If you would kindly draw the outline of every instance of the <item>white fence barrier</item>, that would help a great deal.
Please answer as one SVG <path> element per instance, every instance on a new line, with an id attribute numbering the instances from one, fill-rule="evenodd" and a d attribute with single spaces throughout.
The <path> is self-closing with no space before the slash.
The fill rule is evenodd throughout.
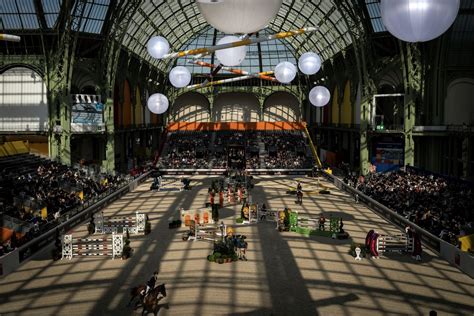
<path id="1" fill-rule="evenodd" d="M 71 260 L 75 256 L 110 256 L 114 259 L 122 256 L 124 242 L 122 234 L 112 234 L 112 238 L 101 238 L 97 239 L 87 238 L 78 238 L 74 239 L 72 235 L 64 235 L 62 242 L 62 259 L 65 258 Z"/>
<path id="2" fill-rule="evenodd" d="M 127 231 L 131 234 L 144 234 L 145 230 L 146 218 L 144 213 L 136 212 L 135 217 L 104 217 L 102 212 L 95 215 L 95 234 L 103 234 L 118 233 L 120 228 L 122 233 L 126 233 Z"/>

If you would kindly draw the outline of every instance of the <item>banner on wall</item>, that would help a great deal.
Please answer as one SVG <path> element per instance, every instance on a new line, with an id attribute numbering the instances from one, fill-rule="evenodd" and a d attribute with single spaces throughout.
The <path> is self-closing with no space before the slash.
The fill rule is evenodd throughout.
<path id="1" fill-rule="evenodd" d="M 214 222 L 212 218 L 212 210 L 209 208 L 201 208 L 203 209 L 187 210 L 181 209 L 180 212 L 180 216 L 182 224 L 182 227 L 190 227 L 191 225 L 191 221 L 195 221 L 194 222 L 199 224 L 200 225 L 210 224 L 214 224 Z"/>
<path id="2" fill-rule="evenodd" d="M 103 120 L 104 105 L 100 102 L 97 101 L 100 96 L 80 95 L 73 95 L 73 102 L 71 114 L 72 118 L 71 123 L 71 131 L 76 133 L 95 132 L 93 133 L 101 132 L 105 132 L 104 118 Z"/>

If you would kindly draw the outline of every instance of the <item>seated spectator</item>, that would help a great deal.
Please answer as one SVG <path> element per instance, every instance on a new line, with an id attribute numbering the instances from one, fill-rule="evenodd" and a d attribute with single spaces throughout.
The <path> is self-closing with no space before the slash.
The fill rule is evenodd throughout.
<path id="1" fill-rule="evenodd" d="M 372 174 L 368 177 L 356 181 L 352 178 L 348 177 L 346 181 L 374 199 L 385 205 L 425 229 L 444 240 L 454 244 L 461 233 L 469 234 L 474 232 L 471 225 L 474 221 L 474 191 L 471 183 L 423 172 L 410 167 L 407 171 L 399 171 L 383 174 Z"/>

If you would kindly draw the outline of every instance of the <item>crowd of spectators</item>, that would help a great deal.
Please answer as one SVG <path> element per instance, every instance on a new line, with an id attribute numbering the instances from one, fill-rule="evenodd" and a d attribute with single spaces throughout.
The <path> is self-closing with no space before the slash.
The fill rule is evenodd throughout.
<path id="1" fill-rule="evenodd" d="M 401 170 L 389 173 L 374 173 L 367 177 L 346 177 L 345 182 L 355 187 L 367 195 L 407 218 L 409 220 L 444 240 L 453 244 L 457 244 L 457 237 L 474 233 L 474 185 L 464 181 L 431 174 L 409 167 L 406 171 Z"/>
<path id="2" fill-rule="evenodd" d="M 306 140 L 301 131 L 220 131 L 216 132 L 176 132 L 170 135 L 165 153 L 159 160 L 158 167 L 176 169 L 207 169 L 212 168 L 216 169 L 235 168 L 237 164 L 248 169 L 257 169 L 262 168 L 260 153 L 260 148 L 264 143 L 266 153 L 263 160 L 263 167 L 268 169 L 281 168 L 289 169 L 312 168 L 311 159 L 308 155 L 308 146 Z"/>
<path id="3" fill-rule="evenodd" d="M 264 161 L 266 169 L 292 169 L 311 168 L 312 166 L 310 157 L 307 156 L 307 150 L 308 146 L 306 140 L 300 131 L 280 131 L 278 132 L 263 132 L 260 137 L 265 145 L 266 150 L 268 151 L 268 155 Z"/>
<path id="4" fill-rule="evenodd" d="M 173 169 L 183 169 L 190 168 L 192 169 L 209 168 L 209 146 L 211 138 L 211 134 L 208 132 L 176 132 L 170 134 L 168 137 L 168 151 L 165 157 L 161 158 L 159 161 L 159 167 Z"/>
<path id="5" fill-rule="evenodd" d="M 22 221 L 31 228 L 26 232 L 24 237 L 17 242 L 20 244 L 40 234 L 48 227 L 56 225 L 60 217 L 91 199 L 98 196 L 107 191 L 114 191 L 127 183 L 125 177 L 102 174 L 95 177 L 89 176 L 82 170 L 71 168 L 42 158 L 34 168 L 30 168 L 27 173 L 0 171 L 0 198 L 2 202 L 1 213 Z M 31 155 L 32 159 L 38 158 Z"/>

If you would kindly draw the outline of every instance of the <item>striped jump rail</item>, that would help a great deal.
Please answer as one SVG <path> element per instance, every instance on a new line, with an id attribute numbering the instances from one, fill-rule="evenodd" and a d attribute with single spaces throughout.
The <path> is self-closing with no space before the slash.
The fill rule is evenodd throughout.
<path id="1" fill-rule="evenodd" d="M 193 241 L 202 240 L 214 241 L 215 242 L 218 237 L 222 238 L 223 237 L 220 231 L 220 227 L 219 225 L 215 226 L 195 225 L 195 227 L 194 236 L 190 236 L 188 240 L 188 241 L 193 240 Z M 227 229 L 227 225 L 224 225 L 224 234 L 226 233 Z"/>
<path id="2" fill-rule="evenodd" d="M 377 252 L 381 253 L 388 252 L 396 252 L 400 253 L 404 252 L 409 253 L 413 252 L 414 248 L 414 239 L 405 235 L 396 235 L 392 236 L 384 235 L 380 235 L 377 239 Z"/>
<path id="3" fill-rule="evenodd" d="M 74 239 L 72 235 L 64 235 L 62 241 L 62 259 L 66 258 L 70 260 L 75 256 L 109 256 L 113 259 L 122 256 L 124 242 L 122 234 L 117 234 L 113 233 L 111 238 L 100 238 L 96 239 L 92 238 L 78 238 Z"/>
<path id="4" fill-rule="evenodd" d="M 95 234 L 103 234 L 118 233 L 120 229 L 122 233 L 126 233 L 127 231 L 131 234 L 144 234 L 145 232 L 146 219 L 145 214 L 137 211 L 135 217 L 104 217 L 103 213 L 95 214 Z"/>
<path id="5" fill-rule="evenodd" d="M 168 179 L 159 177 L 159 183 L 157 191 L 166 190 L 164 191 L 176 190 L 183 191 L 184 189 L 184 183 L 179 179 Z"/>

